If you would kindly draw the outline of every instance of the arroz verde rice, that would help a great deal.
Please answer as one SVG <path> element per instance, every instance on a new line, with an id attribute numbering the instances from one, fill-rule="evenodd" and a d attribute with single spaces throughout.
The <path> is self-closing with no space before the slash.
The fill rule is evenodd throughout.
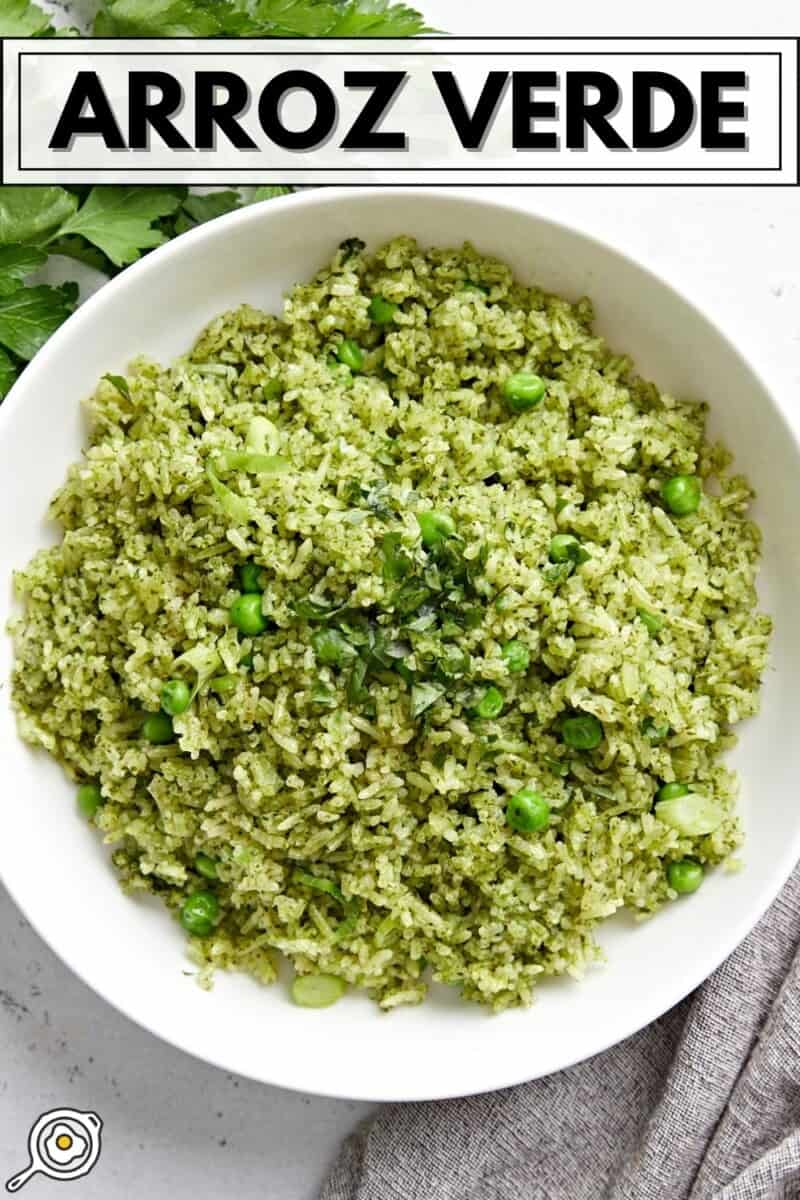
<path id="1" fill-rule="evenodd" d="M 313 280 L 290 291 L 281 318 L 244 306 L 213 321 L 190 354 L 167 369 L 142 359 L 125 378 L 105 377 L 91 401 L 91 445 L 51 504 L 64 536 L 16 576 L 25 614 L 15 622 L 14 700 L 23 737 L 53 754 L 82 788 L 81 805 L 109 845 L 123 888 L 156 893 L 183 922 L 203 983 L 221 966 L 273 981 L 279 952 L 293 962 L 298 1003 L 327 1004 L 349 985 L 365 988 L 385 1008 L 422 1001 L 431 977 L 494 1009 L 529 1003 L 540 977 L 580 971 L 597 957 L 595 925 L 623 906 L 645 916 L 697 885 L 704 868 L 729 861 L 741 840 L 734 775 L 720 761 L 736 724 L 756 711 L 771 624 L 757 609 L 758 530 L 747 517 L 751 488 L 728 470 L 729 454 L 704 440 L 704 406 L 661 393 L 592 331 L 592 309 L 517 283 L 508 266 L 471 248 L 426 250 L 400 236 L 371 256 L 351 238 Z"/>

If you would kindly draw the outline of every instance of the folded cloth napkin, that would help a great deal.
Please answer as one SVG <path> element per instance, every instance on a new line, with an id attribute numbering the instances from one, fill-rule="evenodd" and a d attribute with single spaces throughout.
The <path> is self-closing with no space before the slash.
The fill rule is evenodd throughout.
<path id="1" fill-rule="evenodd" d="M 563 1072 L 509 1090 L 452 1101 L 386 1106 L 346 1142 L 320 1200 L 793 1200 L 800 1197 L 800 867 L 754 931 L 702 987 L 659 1020 L 612 1049 Z"/>

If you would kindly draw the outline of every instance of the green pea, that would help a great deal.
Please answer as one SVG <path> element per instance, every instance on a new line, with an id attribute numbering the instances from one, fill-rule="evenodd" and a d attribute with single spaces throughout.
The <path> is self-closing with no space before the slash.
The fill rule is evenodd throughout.
<path id="1" fill-rule="evenodd" d="M 163 685 L 161 692 L 161 706 L 164 712 L 172 717 L 182 714 L 189 708 L 191 701 L 191 692 L 187 683 L 182 680 L 175 679 L 167 682 Z"/>
<path id="2" fill-rule="evenodd" d="M 210 880 L 216 880 L 218 877 L 216 860 L 206 854 L 201 852 L 196 855 L 194 866 L 197 873 Z"/>
<path id="3" fill-rule="evenodd" d="M 417 514 L 417 519 L 423 544 L 430 548 L 453 536 L 456 531 L 455 523 L 448 514 L 435 510 L 430 510 Z"/>
<path id="4" fill-rule="evenodd" d="M 673 515 L 684 516 L 696 512 L 699 506 L 702 493 L 701 481 L 698 477 L 687 475 L 676 475 L 665 481 L 661 489 L 661 496 L 666 506 Z"/>
<path id="5" fill-rule="evenodd" d="M 504 697 L 502 692 L 496 687 L 491 685 L 484 692 L 475 709 L 477 715 L 483 719 L 493 719 L 497 717 L 502 713 L 504 706 Z"/>
<path id="6" fill-rule="evenodd" d="M 337 629 L 322 629 L 314 632 L 311 638 L 311 644 L 318 661 L 326 665 L 340 666 L 356 657 L 357 651 Z"/>
<path id="7" fill-rule="evenodd" d="M 398 307 L 397 304 L 387 300 L 379 295 L 375 295 L 370 301 L 368 308 L 368 315 L 371 321 L 376 324 L 381 325 L 391 324 Z"/>
<path id="8" fill-rule="evenodd" d="M 149 742 L 154 745 L 166 744 L 174 740 L 174 731 L 171 716 L 164 712 L 147 714 L 142 725 L 142 736 Z"/>
<path id="9" fill-rule="evenodd" d="M 546 388 L 544 380 L 538 374 L 523 371 L 512 374 L 505 379 L 503 386 L 503 393 L 509 408 L 515 412 L 521 412 L 534 408 L 540 404 L 545 394 Z"/>
<path id="10" fill-rule="evenodd" d="M 336 351 L 336 356 L 339 362 L 347 366 L 352 371 L 357 373 L 363 369 L 364 361 L 364 353 L 357 343 L 351 339 L 344 339 L 339 345 Z"/>
<path id="11" fill-rule="evenodd" d="M 578 714 L 563 721 L 561 733 L 564 744 L 575 750 L 590 750 L 596 748 L 603 739 L 604 733 L 602 723 L 592 714 Z"/>
<path id="12" fill-rule="evenodd" d="M 76 797 L 79 810 L 87 819 L 91 819 L 96 813 L 102 804 L 102 796 L 100 788 L 96 783 L 85 783 L 78 786 Z"/>
<path id="13" fill-rule="evenodd" d="M 537 791 L 525 787 L 511 797 L 506 808 L 506 818 L 509 825 L 516 831 L 522 833 L 528 833 L 537 832 L 543 829 L 549 824 L 550 816 L 550 808 L 544 797 Z"/>
<path id="14" fill-rule="evenodd" d="M 551 562 L 556 563 L 572 562 L 577 563 L 584 561 L 588 558 L 579 541 L 574 535 L 563 533 L 555 535 L 551 540 L 549 548 L 549 558 Z"/>
<path id="15" fill-rule="evenodd" d="M 664 618 L 643 608 L 637 608 L 637 614 L 650 635 L 654 637 L 660 632 L 664 625 Z"/>
<path id="16" fill-rule="evenodd" d="M 528 669 L 530 662 L 530 652 L 527 646 L 518 640 L 512 639 L 504 644 L 500 651 L 509 671 L 513 673 L 521 673 Z"/>
<path id="17" fill-rule="evenodd" d="M 184 929 L 189 933 L 195 936 L 206 936 L 211 933 L 219 918 L 219 904 L 216 897 L 211 893 L 204 890 L 191 893 L 181 908 L 180 919 Z"/>
<path id="18" fill-rule="evenodd" d="M 238 572 L 241 592 L 247 594 L 259 594 L 263 592 L 263 587 L 261 583 L 261 567 L 252 562 L 248 562 L 239 565 Z"/>
<path id="19" fill-rule="evenodd" d="M 267 627 L 267 621 L 262 611 L 262 599 L 260 594 L 252 593 L 246 593 L 239 596 L 230 607 L 229 615 L 232 622 L 240 632 L 248 636 L 255 636 L 263 633 Z"/>
<path id="20" fill-rule="evenodd" d="M 666 874 L 669 886 L 679 894 L 690 894 L 696 891 L 703 882 L 704 870 L 701 864 L 691 859 L 684 859 L 668 863 Z"/>
<path id="21" fill-rule="evenodd" d="M 656 793 L 655 800 L 657 802 L 674 799 L 689 794 L 691 789 L 686 783 L 674 781 L 662 785 Z"/>

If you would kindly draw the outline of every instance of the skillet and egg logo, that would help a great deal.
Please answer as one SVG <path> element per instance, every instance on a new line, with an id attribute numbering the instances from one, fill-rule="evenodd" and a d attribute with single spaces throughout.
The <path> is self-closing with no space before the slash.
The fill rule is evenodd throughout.
<path id="1" fill-rule="evenodd" d="M 92 1170 L 100 1154 L 102 1121 L 96 1113 L 67 1109 L 55 1109 L 41 1115 L 32 1128 L 28 1138 L 29 1161 L 28 1166 L 8 1180 L 5 1185 L 8 1192 L 15 1193 L 36 1174 L 40 1173 L 54 1180 L 71 1180 L 85 1176 Z"/>
<path id="2" fill-rule="evenodd" d="M 43 1146 L 44 1157 L 61 1167 L 66 1166 L 80 1158 L 85 1158 L 89 1143 L 85 1136 L 76 1132 L 74 1128 L 63 1123 L 59 1123 L 53 1127 Z"/>

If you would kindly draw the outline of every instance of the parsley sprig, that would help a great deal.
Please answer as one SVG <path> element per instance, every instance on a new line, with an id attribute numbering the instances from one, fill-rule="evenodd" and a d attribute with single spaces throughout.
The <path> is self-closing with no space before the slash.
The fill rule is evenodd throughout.
<path id="1" fill-rule="evenodd" d="M 31 280 L 52 255 L 70 258 L 111 275 L 176 235 L 241 206 L 245 202 L 238 189 L 195 196 L 185 187 L 106 186 L 65 188 L 53 186 L 0 186 L 0 400 L 5 396 L 23 367 L 74 309 L 78 299 L 78 285 L 70 282 L 55 286 Z M 291 191 L 286 187 L 257 188 L 254 201 Z"/>

